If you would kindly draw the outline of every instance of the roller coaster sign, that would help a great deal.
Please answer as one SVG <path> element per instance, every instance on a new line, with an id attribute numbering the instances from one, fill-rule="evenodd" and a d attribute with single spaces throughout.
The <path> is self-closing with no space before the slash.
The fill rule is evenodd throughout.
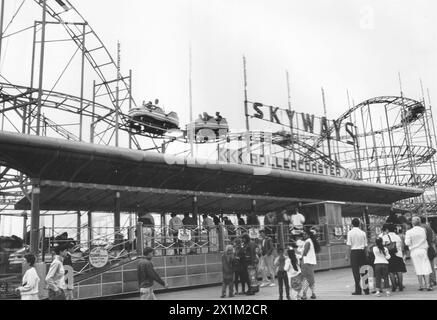
<path id="1" fill-rule="evenodd" d="M 255 113 L 247 116 L 253 118 L 266 121 L 283 126 L 285 126 L 314 135 L 320 135 L 320 137 L 327 137 L 334 140 L 341 141 L 351 145 L 355 145 L 358 143 L 355 124 L 351 122 L 344 122 L 341 120 L 329 120 L 325 117 L 318 117 L 314 115 L 303 113 L 299 113 L 295 111 L 283 109 L 276 107 L 265 105 L 261 103 L 257 103 L 247 102 L 251 104 Z M 334 136 L 331 135 L 335 132 Z"/>
<path id="2" fill-rule="evenodd" d="M 321 164 L 311 160 L 301 160 L 296 157 L 296 159 L 292 158 L 282 158 L 274 156 L 257 154 L 244 152 L 243 149 L 234 150 L 225 148 L 218 148 L 218 162 L 234 164 L 244 164 L 259 167 L 264 167 L 274 169 L 307 173 L 348 179 L 359 180 L 358 172 L 333 165 Z"/>

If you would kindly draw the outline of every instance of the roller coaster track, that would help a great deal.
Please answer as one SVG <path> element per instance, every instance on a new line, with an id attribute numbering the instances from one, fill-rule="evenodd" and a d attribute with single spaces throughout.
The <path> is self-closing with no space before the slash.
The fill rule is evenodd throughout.
<path id="1" fill-rule="evenodd" d="M 360 109 L 364 107 L 376 104 L 394 105 L 396 106 L 403 107 L 408 110 L 418 107 L 424 107 L 422 103 L 418 101 L 411 99 L 403 97 L 389 96 L 382 96 L 369 99 L 353 107 L 336 120 L 338 123 L 342 123 L 349 118 L 351 114 Z M 313 146 L 314 149 L 318 149 L 325 140 L 334 133 L 335 128 L 334 124 L 328 128 L 328 132 L 323 136 L 316 140 Z M 401 122 L 395 125 L 388 129 L 377 131 L 373 133 L 361 133 L 360 136 L 361 137 L 367 136 L 373 134 L 379 134 L 390 130 L 401 129 L 405 124 Z M 309 148 L 309 152 L 306 156 L 307 158 L 313 151 Z M 416 121 L 421 117 L 420 117 L 410 120 L 412 121 Z"/>
<path id="2" fill-rule="evenodd" d="M 129 85 L 123 77 L 119 73 L 117 65 L 109 52 L 101 40 L 88 23 L 73 5 L 67 0 L 47 0 L 47 13 L 57 22 L 61 24 L 80 50 L 84 50 L 86 58 L 102 82 L 111 100 L 112 104 L 116 107 L 116 90 L 115 88 L 118 84 L 120 92 L 129 92 Z M 85 25 L 85 33 L 79 28 L 78 23 Z M 43 2 L 39 0 L 34 0 L 39 6 L 43 7 Z M 83 34 L 87 37 L 84 45 L 82 39 Z M 116 77 L 120 81 L 113 81 Z M 134 105 L 136 106 L 136 102 L 132 99 Z M 87 46 L 92 43 L 92 47 Z M 68 22 L 65 21 L 68 17 Z"/>

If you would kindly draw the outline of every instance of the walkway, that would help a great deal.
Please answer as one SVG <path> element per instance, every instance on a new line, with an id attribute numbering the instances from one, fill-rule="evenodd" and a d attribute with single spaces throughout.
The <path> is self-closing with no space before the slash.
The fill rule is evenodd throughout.
<path id="1" fill-rule="evenodd" d="M 343 269 L 320 272 L 316 273 L 316 292 L 319 300 L 437 300 L 437 288 L 431 292 L 424 292 L 418 291 L 418 282 L 411 261 L 407 261 L 407 265 L 408 273 L 404 275 L 404 282 L 405 288 L 404 292 L 395 292 L 389 298 L 384 295 L 382 297 L 368 296 L 351 296 L 354 287 L 352 273 L 350 269 Z M 221 286 L 157 294 L 157 299 L 162 300 L 218 300 L 221 294 Z M 261 288 L 261 291 L 254 296 L 238 296 L 232 299 L 221 299 L 224 300 L 240 301 L 249 300 L 278 300 L 278 286 L 272 287 Z M 139 300 L 138 296 L 133 298 L 127 298 L 124 300 Z"/>

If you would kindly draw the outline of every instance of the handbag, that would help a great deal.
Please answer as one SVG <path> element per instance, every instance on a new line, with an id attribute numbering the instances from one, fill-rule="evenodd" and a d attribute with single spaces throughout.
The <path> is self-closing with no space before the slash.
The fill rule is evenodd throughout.
<path id="1" fill-rule="evenodd" d="M 375 246 L 372 246 L 365 251 L 366 262 L 365 260 L 365 265 L 373 266 L 374 265 L 375 257 L 373 250 L 373 247 Z"/>
<path id="2" fill-rule="evenodd" d="M 396 245 L 396 243 L 392 241 L 389 235 L 388 236 L 388 237 L 390 241 L 391 242 L 387 245 L 386 246 L 391 257 L 395 256 L 398 251 Z"/>
<path id="3" fill-rule="evenodd" d="M 432 261 L 437 255 L 436 251 L 432 245 L 431 244 L 428 248 L 428 256 L 429 260 L 431 260 Z"/>

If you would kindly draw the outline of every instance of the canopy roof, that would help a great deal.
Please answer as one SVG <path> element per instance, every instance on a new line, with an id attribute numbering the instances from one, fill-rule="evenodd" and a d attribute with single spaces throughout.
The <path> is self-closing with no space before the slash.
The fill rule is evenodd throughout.
<path id="1" fill-rule="evenodd" d="M 251 166 L 219 163 L 208 163 L 204 160 L 189 159 L 156 153 L 83 143 L 51 138 L 0 132 L 0 164 L 17 169 L 33 179 L 34 184 L 41 184 L 41 210 L 79 210 L 112 211 L 114 204 L 114 194 L 120 191 L 121 211 L 136 211 L 140 207 L 155 211 L 186 212 L 191 210 L 193 197 L 197 196 L 200 209 L 207 211 L 241 211 L 250 210 L 253 199 L 257 201 L 257 211 L 268 211 L 288 206 L 297 202 L 326 201 L 339 201 L 353 204 L 388 205 L 402 199 L 419 196 L 424 192 L 419 189 L 372 183 L 319 175 L 272 169 L 259 176 L 259 169 Z M 17 204 L 16 209 L 28 209 L 31 205 L 25 197 Z"/>

